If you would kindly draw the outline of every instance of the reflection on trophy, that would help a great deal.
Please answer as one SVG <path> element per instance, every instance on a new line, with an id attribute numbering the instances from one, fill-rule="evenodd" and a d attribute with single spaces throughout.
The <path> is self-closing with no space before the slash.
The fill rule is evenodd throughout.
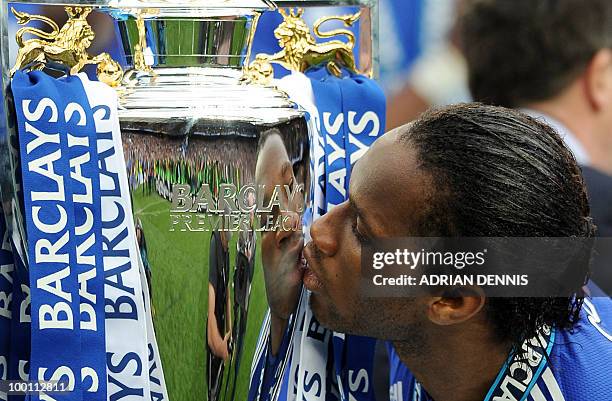
<path id="1" fill-rule="evenodd" d="M 273 221 L 280 219 L 283 223 L 277 230 L 273 230 L 262 233 L 262 262 L 269 306 L 272 312 L 288 318 L 295 308 L 300 289 L 301 277 L 301 253 L 304 243 L 300 212 L 304 210 L 304 196 L 295 196 L 290 200 L 287 193 L 282 192 L 281 197 L 282 201 L 289 206 L 283 211 L 279 208 L 275 208 L 269 213 L 262 214 L 261 219 L 262 226 L 271 217 Z M 265 186 L 266 190 L 263 199 L 271 199 L 278 184 L 291 189 L 302 184 L 298 177 L 304 178 L 308 168 L 308 164 L 298 158 L 296 164 L 292 163 L 291 155 L 280 131 L 275 129 L 271 129 L 262 133 L 259 140 L 256 179 L 257 184 Z"/>

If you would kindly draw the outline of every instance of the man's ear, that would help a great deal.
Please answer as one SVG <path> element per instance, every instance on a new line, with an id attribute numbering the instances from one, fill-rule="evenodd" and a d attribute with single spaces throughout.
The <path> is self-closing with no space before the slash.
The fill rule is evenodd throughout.
<path id="1" fill-rule="evenodd" d="M 481 311 L 485 303 L 486 299 L 484 292 L 481 287 L 474 286 L 468 287 L 457 287 L 447 291 L 438 297 L 432 297 L 428 303 L 427 312 L 428 319 L 433 323 L 439 325 L 449 325 L 462 323 L 468 320 Z"/>
<path id="2" fill-rule="evenodd" d="M 595 111 L 599 111 L 612 103 L 612 49 L 601 49 L 595 53 L 587 67 L 585 79 L 586 92 L 589 102 Z"/>

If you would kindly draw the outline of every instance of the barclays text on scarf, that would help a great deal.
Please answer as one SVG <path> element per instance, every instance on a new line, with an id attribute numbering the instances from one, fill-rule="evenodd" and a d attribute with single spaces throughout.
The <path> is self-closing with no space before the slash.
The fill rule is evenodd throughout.
<path id="1" fill-rule="evenodd" d="M 295 183 L 291 185 L 283 185 L 247 184 L 239 187 L 234 184 L 221 184 L 217 190 L 212 189 L 208 184 L 203 184 L 197 191 L 188 185 L 178 184 L 173 185 L 170 215 L 170 231 L 186 231 L 190 232 L 211 231 L 237 231 L 250 230 L 253 226 L 255 231 L 294 231 L 301 228 L 301 223 L 294 215 L 304 211 L 304 184 Z"/>
<path id="2" fill-rule="evenodd" d="M 612 238 L 534 238 L 530 237 L 512 238 L 469 238 L 411 237 L 372 240 L 362 246 L 361 264 L 361 289 L 365 297 L 412 297 L 457 287 L 480 287 L 488 297 L 533 297 L 570 296 L 578 291 L 587 280 L 593 249 L 609 249 L 612 244 Z"/>

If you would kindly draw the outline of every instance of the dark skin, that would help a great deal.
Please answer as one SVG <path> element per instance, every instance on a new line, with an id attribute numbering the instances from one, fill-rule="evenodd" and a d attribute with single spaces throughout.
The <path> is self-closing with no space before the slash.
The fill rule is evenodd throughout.
<path id="1" fill-rule="evenodd" d="M 311 231 L 312 241 L 305 247 L 304 254 L 309 264 L 309 270 L 304 276 L 304 285 L 312 291 L 311 306 L 314 314 L 323 325 L 339 331 L 391 340 L 402 362 L 407 365 L 416 378 L 436 401 L 471 401 L 483 399 L 509 352 L 509 345 L 497 341 L 483 309 L 485 298 L 479 288 L 462 288 L 451 297 L 440 294 L 415 298 L 366 298 L 359 292 L 361 244 L 372 238 L 419 236 L 420 223 L 435 193 L 431 175 L 419 169 L 416 152 L 407 145 L 397 141 L 399 131 L 394 129 L 379 139 L 354 167 L 349 190 L 350 200 L 338 206 L 312 224 Z"/>
<path id="2" fill-rule="evenodd" d="M 303 192 L 295 196 L 293 202 L 289 201 L 285 190 L 280 191 L 281 203 L 288 206 L 286 210 L 273 209 L 271 213 L 272 221 L 276 221 L 280 218 L 285 218 L 284 224 L 280 225 L 276 231 L 262 231 L 262 262 L 266 292 L 271 314 L 271 349 L 273 356 L 277 353 L 289 318 L 297 304 L 302 283 L 301 254 L 304 243 L 299 211 L 303 210 Z M 266 185 L 266 191 L 264 199 L 264 206 L 268 205 L 276 185 L 288 185 L 291 189 L 297 182 L 285 146 L 279 134 L 271 134 L 259 150 L 256 169 L 256 183 Z M 262 213 L 262 223 L 267 222 L 268 213 Z"/>

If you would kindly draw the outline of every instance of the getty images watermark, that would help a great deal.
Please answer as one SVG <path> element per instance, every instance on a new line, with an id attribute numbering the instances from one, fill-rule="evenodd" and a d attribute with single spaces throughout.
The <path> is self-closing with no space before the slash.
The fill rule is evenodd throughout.
<path id="1" fill-rule="evenodd" d="M 416 296 L 458 287 L 480 287 L 488 297 L 559 297 L 571 296 L 584 285 L 587 278 L 595 242 L 594 238 L 545 238 L 541 237 L 499 238 L 457 238 L 412 237 L 373 240 L 362 247 L 361 288 L 365 296 L 373 297 Z M 610 238 L 598 239 L 600 248 L 608 248 L 612 245 Z"/>
<path id="2" fill-rule="evenodd" d="M 262 185 L 249 184 L 238 187 L 233 184 L 220 184 L 217 191 L 213 191 L 208 184 L 204 184 L 195 192 L 189 185 L 177 184 L 173 185 L 171 196 L 170 225 L 170 231 L 187 231 L 191 232 L 212 231 L 241 231 L 245 230 L 266 231 L 292 231 L 297 229 L 292 213 L 302 213 L 304 209 L 304 184 L 297 184 L 291 185 Z"/>

